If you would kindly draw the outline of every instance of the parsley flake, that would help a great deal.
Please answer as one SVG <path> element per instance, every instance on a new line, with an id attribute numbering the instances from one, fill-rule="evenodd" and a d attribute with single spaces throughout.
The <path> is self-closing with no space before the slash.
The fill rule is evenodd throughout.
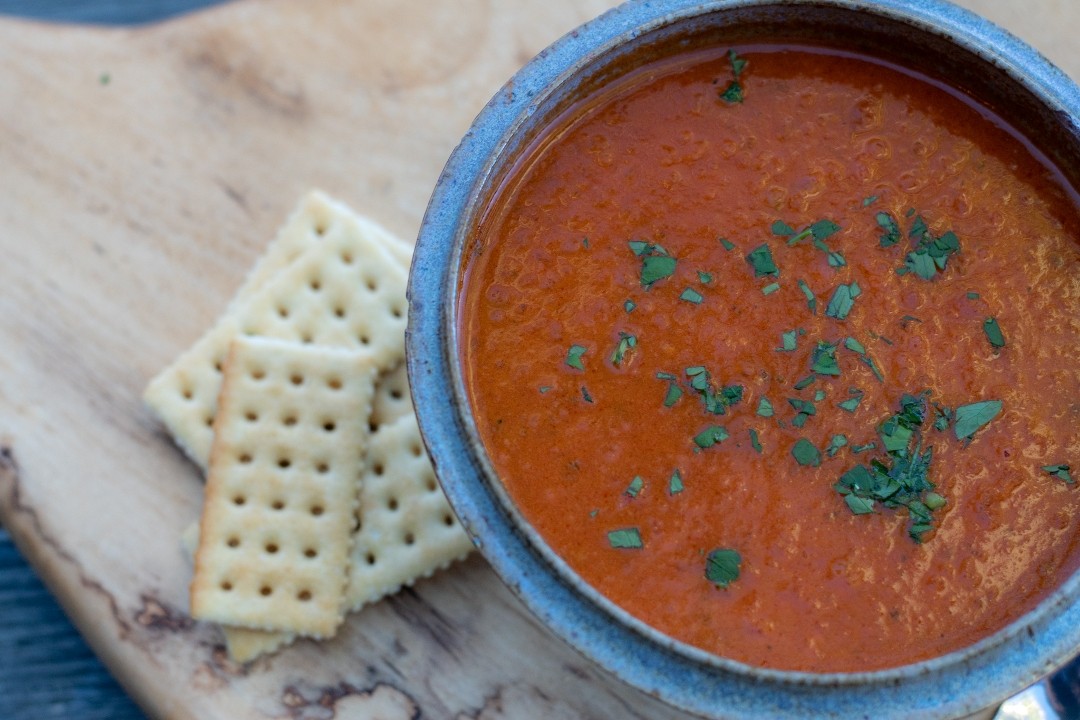
<path id="1" fill-rule="evenodd" d="M 568 350 L 565 362 L 566 366 L 580 370 L 585 370 L 582 361 L 582 356 L 588 351 L 584 346 L 575 344 L 571 346 Z"/>
<path id="2" fill-rule="evenodd" d="M 644 480 L 639 476 L 635 476 L 625 490 L 626 495 L 632 498 L 636 498 L 642 490 L 644 486 Z"/>
<path id="3" fill-rule="evenodd" d="M 800 278 L 797 283 L 807 300 L 807 304 L 808 308 L 812 313 L 816 314 L 817 301 L 816 297 L 805 281 Z"/>
<path id="4" fill-rule="evenodd" d="M 720 237 L 719 241 L 722 245 L 726 251 L 732 251 L 736 246 L 726 238 Z"/>
<path id="5" fill-rule="evenodd" d="M 730 435 L 723 426 L 710 426 L 694 437 L 693 441 L 698 447 L 703 449 L 708 448 L 727 439 Z"/>
<path id="6" fill-rule="evenodd" d="M 791 452 L 793 456 L 800 465 L 805 466 L 818 467 L 821 462 L 821 455 L 817 448 L 808 440 L 804 438 L 800 438 L 793 447 Z"/>
<path id="7" fill-rule="evenodd" d="M 836 345 L 831 343 L 823 342 L 819 342 L 813 352 L 812 357 L 813 364 L 811 368 L 813 372 L 823 375 L 838 376 L 841 374 L 840 370 L 836 357 Z"/>
<path id="8" fill-rule="evenodd" d="M 760 442 L 759 436 L 757 430 L 752 428 L 748 430 L 750 441 L 752 447 L 756 452 L 760 454 L 763 452 L 763 448 Z"/>
<path id="9" fill-rule="evenodd" d="M 1075 481 L 1070 474 L 1070 465 L 1066 464 L 1058 464 L 1043 466 L 1040 468 L 1052 476 L 1064 481 L 1068 484 L 1074 484 Z"/>
<path id="10" fill-rule="evenodd" d="M 617 549 L 639 549 L 643 548 L 643 544 L 640 532 L 637 527 L 631 527 L 610 531 L 607 535 L 610 546 Z"/>
<path id="11" fill-rule="evenodd" d="M 883 233 L 879 238 L 880 247 L 886 248 L 899 243 L 902 238 L 902 231 L 897 221 L 890 213 L 882 211 L 876 214 L 876 220 Z"/>
<path id="12" fill-rule="evenodd" d="M 702 284 L 708 284 L 712 282 L 713 278 L 712 274 L 702 271 L 698 271 L 697 273 L 699 280 Z"/>
<path id="13" fill-rule="evenodd" d="M 706 563 L 705 575 L 708 580 L 721 588 L 726 588 L 739 577 L 742 558 L 736 550 L 727 548 L 718 548 L 711 551 L 707 556 Z"/>
<path id="14" fill-rule="evenodd" d="M 780 287 L 779 283 L 774 282 L 762 287 L 762 293 L 767 296 L 779 290 L 781 286 Z"/>
<path id="15" fill-rule="evenodd" d="M 774 414 L 774 409 L 772 403 L 764 396 L 760 398 L 758 407 L 756 413 L 758 416 L 765 417 L 772 417 Z"/>
<path id="16" fill-rule="evenodd" d="M 987 317 L 983 324 L 983 330 L 989 343 L 995 348 L 1001 348 L 1005 346 L 1006 342 L 1003 334 L 995 317 Z"/>
<path id="17" fill-rule="evenodd" d="M 798 334 L 796 330 L 793 330 L 782 333 L 782 346 L 776 350 L 789 352 L 797 349 L 797 340 Z"/>
<path id="18" fill-rule="evenodd" d="M 684 490 L 684 483 L 680 471 L 675 468 L 669 480 L 668 490 L 670 495 L 674 495 L 680 493 Z"/>
<path id="19" fill-rule="evenodd" d="M 955 417 L 954 432 L 957 439 L 961 440 L 971 437 L 974 433 L 994 419 L 1002 409 L 1002 402 L 997 400 L 983 401 L 957 407 L 955 411 Z"/>
<path id="20" fill-rule="evenodd" d="M 677 262 L 675 258 L 670 256 L 666 249 L 659 245 L 642 241 L 630 241 L 629 245 L 632 252 L 642 259 L 640 278 L 641 286 L 647 289 L 654 283 L 674 274 Z"/>
<path id="21" fill-rule="evenodd" d="M 682 300 L 695 304 L 701 304 L 705 298 L 701 294 L 692 288 L 686 287 L 679 297 Z"/>
<path id="22" fill-rule="evenodd" d="M 621 365 L 627 353 L 637 345 L 636 336 L 620 331 L 619 335 L 620 339 L 616 347 L 611 356 L 611 362 L 616 366 Z"/>
<path id="23" fill-rule="evenodd" d="M 585 386 L 581 386 L 580 390 L 584 401 L 589 403 L 593 403 L 594 401 L 590 394 Z"/>
<path id="24" fill-rule="evenodd" d="M 844 447 L 848 445 L 848 438 L 843 434 L 837 434 L 832 437 L 826 449 L 826 453 L 829 457 L 833 457 Z"/>
<path id="25" fill-rule="evenodd" d="M 840 320 L 846 319 L 854 305 L 854 301 L 861 293 L 861 289 L 856 281 L 846 285 L 841 283 L 834 292 L 828 304 L 825 314 L 830 317 Z"/>
<path id="26" fill-rule="evenodd" d="M 631 313 L 636 307 L 636 303 L 629 299 L 624 302 L 624 308 L 627 313 Z"/>
<path id="27" fill-rule="evenodd" d="M 755 277 L 768 276 L 778 276 L 779 272 L 772 255 L 770 247 L 766 244 L 762 244 L 753 250 L 746 256 L 746 260 L 753 268 L 755 273 Z"/>

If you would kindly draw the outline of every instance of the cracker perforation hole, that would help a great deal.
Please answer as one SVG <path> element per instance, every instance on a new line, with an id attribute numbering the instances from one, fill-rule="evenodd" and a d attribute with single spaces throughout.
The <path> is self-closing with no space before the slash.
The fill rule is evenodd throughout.
<path id="1" fill-rule="evenodd" d="M 313 229 L 316 235 L 321 237 L 321 236 L 325 235 L 328 230 L 328 227 L 325 222 L 319 221 L 314 225 Z"/>
<path id="2" fill-rule="evenodd" d="M 256 367 L 251 370 L 250 376 L 253 380 L 260 381 L 266 377 L 266 373 L 264 369 L 260 367 Z"/>
<path id="3" fill-rule="evenodd" d="M 232 583 L 226 580 L 220 583 L 220 589 L 223 591 L 228 592 L 232 591 L 233 587 Z"/>
<path id="4" fill-rule="evenodd" d="M 232 499 L 234 504 L 238 506 L 243 506 L 246 502 L 246 497 L 242 494 L 236 494 Z"/>
<path id="5" fill-rule="evenodd" d="M 263 585 L 259 590 L 260 594 L 264 597 L 269 597 L 273 592 L 273 588 L 267 585 Z"/>
<path id="6" fill-rule="evenodd" d="M 302 344 L 309 345 L 314 343 L 314 337 L 309 333 L 304 333 L 301 337 Z"/>
<path id="7" fill-rule="evenodd" d="M 276 554 L 279 550 L 279 546 L 274 543 L 267 543 L 264 547 L 265 551 L 269 554 Z"/>
<path id="8" fill-rule="evenodd" d="M 387 508 L 391 511 L 397 511 L 399 507 L 399 503 L 397 497 L 390 497 L 387 503 Z"/>
<path id="9" fill-rule="evenodd" d="M 214 363 L 214 368 L 216 372 L 221 373 L 223 369 L 223 358 L 217 358 Z"/>
<path id="10" fill-rule="evenodd" d="M 394 306 L 392 309 L 392 314 L 395 319 L 399 319 L 403 317 L 404 311 L 399 306 Z"/>
<path id="11" fill-rule="evenodd" d="M 378 476 L 382 476 L 385 472 L 385 468 L 382 463 L 376 462 L 372 468 L 373 473 Z"/>
<path id="12" fill-rule="evenodd" d="M 214 422 L 214 416 L 212 415 L 208 415 L 205 419 L 205 423 L 207 427 L 212 427 Z"/>
<path id="13" fill-rule="evenodd" d="M 280 317 L 284 319 L 288 318 L 290 313 L 288 308 L 284 306 L 280 306 L 277 308 L 277 312 Z"/>
<path id="14" fill-rule="evenodd" d="M 321 279 L 317 277 L 310 279 L 308 284 L 311 290 L 317 292 L 321 289 L 322 286 Z"/>
<path id="15" fill-rule="evenodd" d="M 248 409 L 245 413 L 244 416 L 247 421 L 252 422 L 257 422 L 259 415 L 253 410 Z"/>
<path id="16" fill-rule="evenodd" d="M 377 561 L 376 557 L 373 553 L 369 552 L 365 557 L 366 563 L 370 566 L 374 566 Z"/>
<path id="17" fill-rule="evenodd" d="M 185 387 L 181 392 L 182 397 L 186 400 L 190 400 L 193 399 L 194 395 L 193 391 L 189 388 Z"/>
<path id="18" fill-rule="evenodd" d="M 371 277 L 365 277 L 364 282 L 367 289 L 372 292 L 376 291 L 378 286 L 376 280 Z"/>
<path id="19" fill-rule="evenodd" d="M 238 457 L 238 461 L 242 464 L 250 464 L 253 460 L 253 456 L 249 453 L 241 453 Z"/>
<path id="20" fill-rule="evenodd" d="M 436 480 L 432 475 L 427 475 L 425 479 L 425 486 L 428 492 L 435 492 L 438 488 Z"/>
<path id="21" fill-rule="evenodd" d="M 279 468 L 286 469 L 290 467 L 292 463 L 290 458 L 283 457 L 278 459 L 277 463 Z"/>
<path id="22" fill-rule="evenodd" d="M 325 462 L 320 462 L 316 464 L 316 471 L 320 474 L 325 474 L 329 472 L 329 463 Z"/>
<path id="23" fill-rule="evenodd" d="M 341 251 L 340 258 L 343 264 L 347 265 L 351 265 L 353 262 L 353 258 L 352 254 L 347 251 Z"/>
<path id="24" fill-rule="evenodd" d="M 312 598 L 312 593 L 308 590 L 305 589 L 300 591 L 297 595 L 297 600 L 304 602 L 309 602 Z"/>
<path id="25" fill-rule="evenodd" d="M 370 344 L 370 337 L 366 334 L 362 334 L 357 337 L 359 341 L 362 345 L 366 346 Z"/>
<path id="26" fill-rule="evenodd" d="M 288 415 L 283 418 L 282 422 L 285 426 L 290 427 L 297 425 L 298 419 L 296 415 Z"/>
<path id="27" fill-rule="evenodd" d="M 302 374 L 297 373 L 293 373 L 290 377 L 290 381 L 293 385 L 298 386 L 303 384 L 304 378 Z"/>
<path id="28" fill-rule="evenodd" d="M 332 421 L 329 420 L 323 423 L 323 428 L 325 432 L 334 432 L 336 428 L 336 424 Z"/>
<path id="29" fill-rule="evenodd" d="M 399 389 L 395 388 L 390 391 L 390 396 L 393 400 L 400 401 L 403 397 L 403 392 Z"/>
<path id="30" fill-rule="evenodd" d="M 414 444 L 410 446 L 410 451 L 414 457 L 420 457 L 422 454 L 422 447 L 418 444 Z"/>
<path id="31" fill-rule="evenodd" d="M 284 500 L 279 499 L 275 499 L 271 504 L 271 509 L 276 511 L 280 511 L 285 508 L 285 504 Z"/>
<path id="32" fill-rule="evenodd" d="M 227 539 L 226 544 L 229 548 L 235 548 L 239 547 L 240 543 L 239 537 L 232 536 Z"/>
<path id="33" fill-rule="evenodd" d="M 333 313 L 337 318 L 342 319 L 345 317 L 346 313 L 345 308 L 340 306 L 334 307 Z"/>
<path id="34" fill-rule="evenodd" d="M 308 547 L 303 552 L 305 558 L 312 559 L 316 558 L 318 555 L 317 549 Z"/>
<path id="35" fill-rule="evenodd" d="M 415 544 L 416 540 L 415 536 L 413 532 L 408 532 L 403 536 L 403 541 L 406 546 L 411 546 Z"/>
<path id="36" fill-rule="evenodd" d="M 328 387 L 334 390 L 339 390 L 342 388 L 343 384 L 341 379 L 336 377 L 331 377 L 327 382 Z"/>
<path id="37" fill-rule="evenodd" d="M 323 506 L 319 505 L 313 505 L 310 509 L 311 515 L 317 517 L 323 515 L 325 511 Z"/>

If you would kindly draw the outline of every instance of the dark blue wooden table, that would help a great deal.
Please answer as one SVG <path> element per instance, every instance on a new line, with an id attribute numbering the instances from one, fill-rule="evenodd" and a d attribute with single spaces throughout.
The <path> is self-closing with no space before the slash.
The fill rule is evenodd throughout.
<path id="1" fill-rule="evenodd" d="M 0 528 L 0 718 L 7 720 L 43 720 L 51 718 L 86 720 L 132 720 L 145 717 L 93 654 L 52 597 L 23 559 L 5 531 Z M 217 3 L 222 0 L 0 0 L 0 15 L 13 15 L 50 21 L 126 25 L 156 21 Z"/>

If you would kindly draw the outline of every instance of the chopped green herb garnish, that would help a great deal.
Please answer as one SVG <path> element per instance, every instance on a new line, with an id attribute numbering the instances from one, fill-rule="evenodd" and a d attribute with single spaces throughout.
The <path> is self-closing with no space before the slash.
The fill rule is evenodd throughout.
<path id="1" fill-rule="evenodd" d="M 779 237 L 789 237 L 797 234 L 797 231 L 789 225 L 783 221 L 778 219 L 772 224 L 771 229 L 773 234 Z"/>
<path id="2" fill-rule="evenodd" d="M 729 435 L 725 428 L 721 426 L 710 426 L 694 437 L 693 441 L 698 447 L 703 449 L 708 448 L 727 439 Z"/>
<path id="3" fill-rule="evenodd" d="M 996 318 L 992 317 L 987 317 L 983 324 L 983 330 L 989 342 L 993 347 L 998 348 L 1004 347 L 1006 343 L 1002 332 Z"/>
<path id="4" fill-rule="evenodd" d="M 925 280 L 930 280 L 940 271 L 945 270 L 949 256 L 960 252 L 959 238 L 951 230 L 938 237 L 934 236 L 922 216 L 916 216 L 908 236 L 919 241 L 915 249 L 908 253 L 904 266 L 898 268 L 896 272 L 901 275 L 912 272 Z"/>
<path id="5" fill-rule="evenodd" d="M 548 386 L 544 385 L 546 386 L 541 386 L 539 387 L 539 391 L 541 394 L 545 394 L 551 390 L 553 386 Z"/>
<path id="6" fill-rule="evenodd" d="M 726 588 L 740 576 L 741 555 L 736 550 L 725 548 L 718 548 L 711 551 L 708 555 L 706 561 L 705 577 L 720 588 Z"/>
<path id="7" fill-rule="evenodd" d="M 967 299 L 972 300 L 979 299 L 980 297 L 979 292 L 970 291 L 966 293 L 966 295 Z"/>
<path id="8" fill-rule="evenodd" d="M 894 217 L 887 212 L 878 212 L 876 215 L 877 224 L 882 228 L 883 233 L 879 238 L 880 247 L 885 248 L 897 244 L 902 238 L 902 232 L 898 223 Z"/>
<path id="9" fill-rule="evenodd" d="M 727 408 L 741 401 L 743 396 L 744 388 L 740 385 L 732 385 L 726 386 L 717 391 L 712 384 L 710 373 L 702 366 L 694 366 L 685 369 L 685 373 L 689 380 L 690 387 L 699 394 L 706 410 L 711 413 L 721 415 L 725 414 Z"/>
<path id="10" fill-rule="evenodd" d="M 779 351 L 793 351 L 797 349 L 797 340 L 798 334 L 796 330 L 792 330 L 782 333 L 782 346 L 776 350 Z"/>
<path id="11" fill-rule="evenodd" d="M 680 295 L 680 299 L 695 304 L 701 304 L 704 299 L 702 295 L 694 289 L 687 286 Z"/>
<path id="12" fill-rule="evenodd" d="M 756 452 L 760 454 L 764 451 L 760 441 L 757 430 L 755 429 L 749 429 L 749 434 L 750 442 L 752 447 Z"/>
<path id="13" fill-rule="evenodd" d="M 848 445 L 848 440 L 846 436 L 847 435 L 839 434 L 832 437 L 829 444 L 826 449 L 826 453 L 829 457 L 833 457 L 844 447 Z"/>
<path id="14" fill-rule="evenodd" d="M 880 382 L 884 382 L 885 379 L 883 374 L 876 364 L 873 359 L 868 356 L 864 356 L 860 358 L 871 370 L 875 376 Z"/>
<path id="15" fill-rule="evenodd" d="M 844 342 L 845 347 L 852 351 L 862 355 L 866 355 L 866 349 L 859 341 L 852 337 L 847 337 Z"/>
<path id="16" fill-rule="evenodd" d="M 721 99 L 730 104 L 734 104 L 743 102 L 744 98 L 743 88 L 738 81 L 731 81 L 725 90 L 720 95 Z"/>
<path id="17" fill-rule="evenodd" d="M 609 543 L 612 548 L 623 549 L 639 549 L 643 548 L 643 543 L 638 528 L 632 527 L 608 532 L 607 536 Z"/>
<path id="18" fill-rule="evenodd" d="M 781 220 L 777 220 L 772 224 L 771 229 L 774 235 L 788 237 L 788 245 L 794 245 L 806 238 L 812 238 L 818 248 L 828 251 L 827 246 L 817 245 L 843 228 L 829 219 L 822 219 L 807 226 L 798 232 L 789 225 Z"/>
<path id="19" fill-rule="evenodd" d="M 747 262 L 753 267 L 756 277 L 765 276 L 775 276 L 779 275 L 779 271 L 774 261 L 770 247 L 766 244 L 762 244 L 750 252 L 746 257 Z"/>
<path id="20" fill-rule="evenodd" d="M 813 402 L 804 400 L 797 398 L 789 398 L 788 401 L 791 406 L 795 409 L 797 413 L 812 415 L 816 415 L 816 407 Z"/>
<path id="21" fill-rule="evenodd" d="M 589 249 L 590 246 L 589 239 L 587 236 L 582 238 L 582 244 L 585 249 Z"/>
<path id="22" fill-rule="evenodd" d="M 713 278 L 712 274 L 702 271 L 698 271 L 697 273 L 699 280 L 702 284 L 708 284 L 712 282 Z"/>
<path id="23" fill-rule="evenodd" d="M 719 241 L 722 245 L 726 251 L 732 251 L 736 246 L 726 238 L 720 237 Z"/>
<path id="24" fill-rule="evenodd" d="M 635 347 L 637 342 L 636 336 L 620 331 L 619 335 L 620 339 L 617 346 L 611 356 L 611 362 L 618 367 L 624 359 L 627 352 Z"/>
<path id="25" fill-rule="evenodd" d="M 824 314 L 839 320 L 845 320 L 853 307 L 855 299 L 861 294 L 861 289 L 857 282 L 852 281 L 849 285 L 841 284 L 836 288 Z"/>
<path id="26" fill-rule="evenodd" d="M 1063 480 L 1068 484 L 1072 484 L 1075 482 L 1070 473 L 1070 465 L 1066 464 L 1058 464 L 1052 465 L 1042 466 L 1042 470 L 1059 479 Z"/>
<path id="27" fill-rule="evenodd" d="M 819 402 L 824 400 L 828 394 L 823 390 L 820 389 L 815 392 L 814 399 L 815 402 Z"/>
<path id="28" fill-rule="evenodd" d="M 675 469 L 670 477 L 668 489 L 671 496 L 682 492 L 684 489 L 683 479 L 679 470 Z"/>
<path id="29" fill-rule="evenodd" d="M 762 287 L 762 293 L 765 295 L 769 295 L 781 289 L 779 283 L 774 282 Z"/>
<path id="30" fill-rule="evenodd" d="M 739 57 L 733 48 L 728 50 L 728 58 L 731 63 L 734 76 L 738 79 L 748 63 L 745 59 Z"/>
<path id="31" fill-rule="evenodd" d="M 571 346 L 568 350 L 565 362 L 567 366 L 584 371 L 584 367 L 581 358 L 587 352 L 587 348 L 576 344 Z"/>
<path id="32" fill-rule="evenodd" d="M 593 403 L 594 401 L 590 394 L 585 386 L 581 386 L 581 393 L 584 400 L 589 403 Z"/>
<path id="33" fill-rule="evenodd" d="M 808 440 L 804 438 L 800 438 L 795 444 L 792 449 L 792 455 L 800 465 L 816 467 L 820 465 L 821 461 L 821 455 L 817 448 Z"/>
<path id="34" fill-rule="evenodd" d="M 841 374 L 839 366 L 836 359 L 836 345 L 831 343 L 823 342 L 819 342 L 813 352 L 812 356 L 813 364 L 811 368 L 813 372 L 824 375 L 838 376 Z"/>
<path id="35" fill-rule="evenodd" d="M 772 417 L 774 414 L 774 409 L 771 403 L 765 396 L 760 398 L 756 414 L 763 417 Z"/>
<path id="36" fill-rule="evenodd" d="M 794 386 L 795 389 L 800 390 L 804 389 L 815 382 L 818 376 L 812 374 L 803 378 L 797 382 Z"/>
<path id="37" fill-rule="evenodd" d="M 816 297 L 805 281 L 800 278 L 797 282 L 804 295 L 807 299 L 807 304 L 810 311 L 816 314 L 817 301 Z"/>
<path id="38" fill-rule="evenodd" d="M 681 397 L 684 391 L 675 383 L 673 382 L 669 384 L 663 403 L 665 407 L 672 407 Z"/>
<path id="39" fill-rule="evenodd" d="M 635 476 L 625 490 L 625 494 L 632 498 L 636 498 L 644 487 L 644 480 L 639 476 Z"/>
<path id="40" fill-rule="evenodd" d="M 996 417 L 1002 408 L 1002 402 L 997 400 L 990 400 L 957 407 L 955 411 L 955 418 L 954 431 L 956 438 L 962 440 L 969 437 Z"/>
<path id="41" fill-rule="evenodd" d="M 675 258 L 670 256 L 666 249 L 659 245 L 642 241 L 630 241 L 629 245 L 632 252 L 642 259 L 642 264 L 640 280 L 642 286 L 648 288 L 657 281 L 670 276 L 674 274 L 677 262 Z"/>
<path id="42" fill-rule="evenodd" d="M 873 513 L 874 509 L 874 500 L 869 498 L 859 496 L 852 494 L 844 495 L 845 502 L 854 515 L 859 515 Z"/>
<path id="43" fill-rule="evenodd" d="M 872 195 L 863 199 L 862 203 L 862 207 L 867 207 L 871 205 L 876 202 L 880 197 L 876 195 Z"/>
<path id="44" fill-rule="evenodd" d="M 636 304 L 631 300 L 627 299 L 624 303 L 624 308 L 627 313 L 632 312 L 636 308 Z"/>
<path id="45" fill-rule="evenodd" d="M 934 403 L 935 417 L 934 428 L 939 431 L 946 431 L 956 415 L 950 408 Z"/>
<path id="46" fill-rule="evenodd" d="M 855 412 L 864 396 L 864 393 L 860 390 L 856 390 L 851 393 L 853 396 L 837 404 L 842 409 L 848 412 Z"/>
<path id="47" fill-rule="evenodd" d="M 872 450 L 876 448 L 876 442 L 873 441 L 866 444 L 860 445 L 852 445 L 851 449 L 852 453 L 857 454 L 865 451 Z"/>

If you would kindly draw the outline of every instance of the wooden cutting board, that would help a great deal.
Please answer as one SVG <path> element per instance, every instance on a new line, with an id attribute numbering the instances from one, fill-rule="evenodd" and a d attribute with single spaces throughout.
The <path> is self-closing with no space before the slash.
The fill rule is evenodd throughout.
<path id="1" fill-rule="evenodd" d="M 608 0 L 305 0 L 241 0 L 165 24 L 134 29 L 92 29 L 0 21 L 0 518 L 97 652 L 149 715 L 174 718 L 675 718 L 680 714 L 606 676 L 536 624 L 478 556 L 351 617 L 338 639 L 325 643 L 305 642 L 243 669 L 227 661 L 218 631 L 186 614 L 189 568 L 179 549 L 178 535 L 199 514 L 202 480 L 140 403 L 144 383 L 210 326 L 299 196 L 318 186 L 409 239 L 415 237 L 428 196 L 445 159 L 480 107 L 521 64 L 561 34 L 614 4 Z M 1074 49 L 1080 6 L 1072 0 L 967 0 L 964 4 L 992 17 L 1041 49 L 1074 77 L 1080 77 L 1080 53 Z"/>

